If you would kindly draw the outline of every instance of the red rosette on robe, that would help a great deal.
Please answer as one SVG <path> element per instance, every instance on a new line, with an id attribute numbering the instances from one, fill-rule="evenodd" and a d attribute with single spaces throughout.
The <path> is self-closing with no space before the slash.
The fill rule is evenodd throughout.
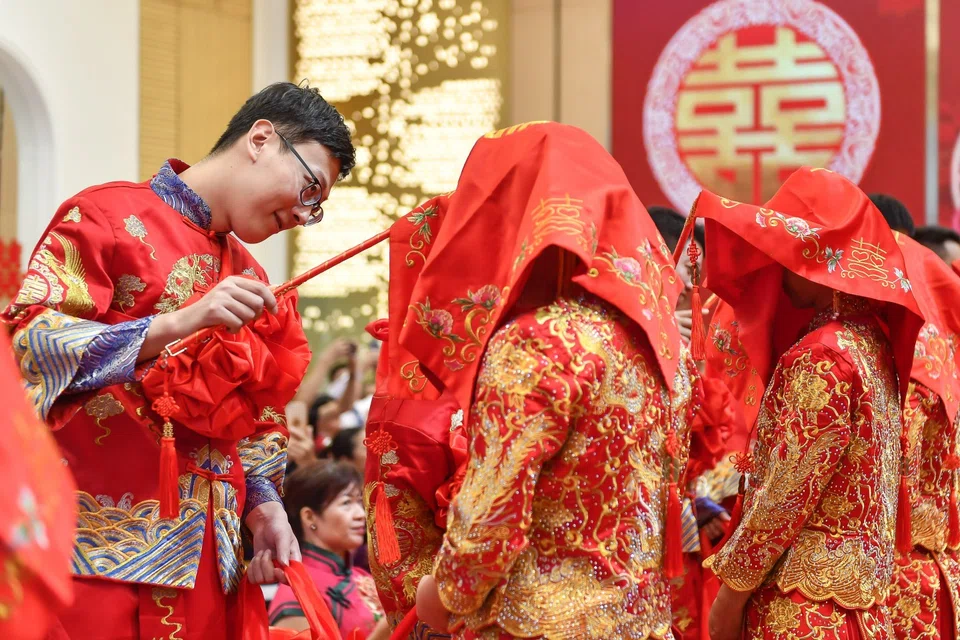
<path id="1" fill-rule="evenodd" d="M 184 351 L 152 367 L 141 381 L 147 396 L 152 399 L 163 397 L 165 389 L 176 403 L 177 412 L 171 417 L 191 430 L 207 437 L 236 440 L 252 435 L 257 430 L 256 421 L 265 406 L 284 406 L 294 397 L 309 364 L 311 352 L 297 310 L 297 295 L 291 293 L 279 297 L 277 314 L 265 313 L 235 334 L 219 329 L 212 331 L 204 339 L 190 341 Z"/>

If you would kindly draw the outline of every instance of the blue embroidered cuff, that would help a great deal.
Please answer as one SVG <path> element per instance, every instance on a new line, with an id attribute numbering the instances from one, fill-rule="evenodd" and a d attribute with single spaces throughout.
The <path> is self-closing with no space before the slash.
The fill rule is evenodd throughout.
<path id="1" fill-rule="evenodd" d="M 125 382 L 135 381 L 135 369 L 139 353 L 154 316 L 139 319 L 106 326 L 89 344 L 79 363 L 79 369 L 63 393 L 80 393 L 90 391 Z"/>
<path id="2" fill-rule="evenodd" d="M 246 491 L 245 503 L 243 511 L 243 519 L 245 521 L 251 510 L 267 502 L 282 502 L 281 498 L 274 484 L 268 477 L 257 475 L 250 475 L 245 477 Z"/>

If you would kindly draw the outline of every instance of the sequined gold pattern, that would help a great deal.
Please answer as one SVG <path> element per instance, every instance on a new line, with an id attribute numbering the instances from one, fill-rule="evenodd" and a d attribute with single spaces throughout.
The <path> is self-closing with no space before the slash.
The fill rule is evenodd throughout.
<path id="1" fill-rule="evenodd" d="M 650 345 L 638 327 L 627 329 L 616 313 L 600 303 L 566 300 L 522 315 L 502 327 L 491 339 L 479 373 L 476 396 L 466 430 L 471 450 L 463 486 L 451 507 L 447 533 L 435 570 L 442 598 L 457 626 L 464 625 L 478 637 L 584 639 L 671 637 L 670 590 L 661 573 L 665 483 L 665 439 L 671 428 L 671 406 Z"/>
<path id="2" fill-rule="evenodd" d="M 913 551 L 908 557 L 897 556 L 893 585 L 888 602 L 898 638 L 917 640 L 924 638 L 939 639 L 940 617 L 945 616 L 953 623 L 953 613 L 938 600 L 942 578 L 955 601 L 960 585 L 958 577 L 945 570 L 941 573 L 937 563 L 949 569 L 955 552 L 948 548 L 949 529 L 948 520 L 950 497 L 956 481 L 955 460 L 957 445 L 957 425 L 950 422 L 942 399 L 929 388 L 913 379 L 909 384 L 903 413 L 904 431 L 908 448 L 904 455 L 909 479 Z M 927 330 L 928 336 L 922 336 L 917 346 L 918 356 L 925 352 L 928 339 L 932 337 Z M 914 360 L 914 372 L 919 367 L 929 369 L 930 361 Z M 941 373 L 944 367 L 937 365 L 937 374 Z"/>
<path id="3" fill-rule="evenodd" d="M 220 259 L 208 254 L 192 254 L 176 261 L 168 277 L 164 291 L 154 309 L 160 313 L 168 313 L 176 310 L 193 295 L 197 288 L 205 289 L 211 287 L 216 281 L 220 268 Z"/>
<path id="4" fill-rule="evenodd" d="M 395 505 L 394 524 L 400 548 L 401 561 L 389 566 L 380 565 L 376 556 L 375 513 L 371 506 L 371 495 L 378 482 L 366 484 L 364 491 L 368 517 L 368 535 L 373 545 L 369 554 L 370 569 L 380 592 L 388 594 L 392 601 L 402 604 L 403 612 L 412 609 L 415 603 L 416 589 L 420 579 L 432 571 L 435 556 L 442 538 L 442 530 L 435 524 L 432 511 L 420 496 L 410 491 L 400 491 L 388 484 L 387 490 Z"/>
<path id="5" fill-rule="evenodd" d="M 908 467 L 911 479 L 910 490 L 912 509 L 912 531 L 914 544 L 935 552 L 941 552 L 946 548 L 948 535 L 948 524 L 947 520 L 951 490 L 957 481 L 957 474 L 947 463 L 948 458 L 957 452 L 957 425 L 951 424 L 942 401 L 932 390 L 917 382 L 912 381 L 909 386 L 903 414 L 909 448 Z"/>
<path id="6" fill-rule="evenodd" d="M 956 551 L 949 549 L 936 555 L 935 559 L 941 571 L 941 577 L 946 583 L 952 605 L 955 629 L 960 629 L 960 554 Z"/>
<path id="7" fill-rule="evenodd" d="M 940 611 L 938 600 L 941 584 L 940 571 L 930 553 L 925 550 L 916 550 L 907 556 L 897 556 L 894 578 L 887 603 L 892 623 L 895 629 L 897 638 L 903 640 L 940 640 L 939 615 L 951 616 L 951 611 Z"/>
<path id="8" fill-rule="evenodd" d="M 849 640 L 855 638 L 866 640 L 890 640 L 894 637 L 886 607 L 878 606 L 868 611 L 845 610 L 832 601 L 814 602 L 807 600 L 800 594 L 783 595 L 774 586 L 764 586 L 755 593 L 746 609 L 746 631 L 742 638 L 746 640 Z"/>
<path id="9" fill-rule="evenodd" d="M 893 543 L 900 456 L 900 419 L 899 396 L 890 347 L 877 321 L 855 304 L 849 314 L 814 322 L 815 328 L 782 356 L 766 392 L 757 425 L 756 468 L 746 494 L 742 524 L 721 551 L 707 561 L 724 582 L 739 590 L 753 590 L 768 580 L 783 593 L 796 592 L 816 602 L 830 600 L 846 608 L 866 609 L 884 601 L 893 571 Z"/>

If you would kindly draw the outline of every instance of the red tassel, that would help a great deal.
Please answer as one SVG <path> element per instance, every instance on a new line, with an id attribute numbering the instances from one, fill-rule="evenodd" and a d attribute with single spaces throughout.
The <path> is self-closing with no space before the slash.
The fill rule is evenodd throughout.
<path id="1" fill-rule="evenodd" d="M 668 485 L 668 496 L 664 537 L 664 575 L 669 579 L 681 577 L 683 573 L 682 538 L 681 505 L 676 483 L 672 482 Z"/>
<path id="2" fill-rule="evenodd" d="M 896 529 L 896 548 L 901 555 L 908 555 L 913 549 L 911 529 L 912 523 L 908 480 L 905 474 L 901 474 L 898 496 L 898 505 Z"/>
<path id="3" fill-rule="evenodd" d="M 175 519 L 179 517 L 179 494 L 178 483 L 179 473 L 173 426 L 171 417 L 179 411 L 179 407 L 169 393 L 169 380 L 170 374 L 167 370 L 164 380 L 164 394 L 152 402 L 152 408 L 164 419 L 159 466 L 160 473 L 159 484 L 159 514 L 161 518 L 171 518 Z M 165 369 L 168 356 L 162 354 L 159 366 Z"/>
<path id="4" fill-rule="evenodd" d="M 375 505 L 375 531 L 377 543 L 377 557 L 381 565 L 390 565 L 400 560 L 399 544 L 396 535 L 392 513 L 384 485 L 381 481 L 378 486 L 378 494 Z"/>
<path id="5" fill-rule="evenodd" d="M 948 545 L 954 549 L 960 546 L 960 510 L 958 510 L 957 490 L 955 484 L 951 490 L 949 505 L 948 519 L 949 527 Z"/>
<path id="6" fill-rule="evenodd" d="M 700 293 L 700 287 L 696 284 L 692 286 L 691 297 L 691 303 L 692 323 L 690 343 L 691 355 L 695 361 L 702 362 L 706 360 L 705 347 L 706 338 L 703 317 L 703 310 Z"/>
<path id="7" fill-rule="evenodd" d="M 161 439 L 159 497 L 159 509 L 161 518 L 179 518 L 178 464 L 176 450 L 174 445 L 175 439 L 171 436 L 164 435 Z"/>
<path id="8" fill-rule="evenodd" d="M 702 362 L 706 360 L 705 349 L 706 338 L 703 323 L 703 310 L 700 292 L 700 279 L 699 264 L 700 250 L 695 240 L 691 239 L 688 248 L 688 256 L 690 268 L 692 285 L 691 292 L 691 307 L 692 321 L 690 345 L 691 355 L 695 361 Z"/>

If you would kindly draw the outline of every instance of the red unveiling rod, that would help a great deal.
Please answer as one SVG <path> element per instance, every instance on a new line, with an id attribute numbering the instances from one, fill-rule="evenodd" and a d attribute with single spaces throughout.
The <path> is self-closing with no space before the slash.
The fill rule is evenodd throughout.
<path id="1" fill-rule="evenodd" d="M 275 295 L 281 295 L 299 286 L 323 272 L 363 252 L 385 240 L 389 237 L 390 231 L 391 230 L 387 229 L 346 251 L 322 263 L 295 277 L 274 289 Z"/>

